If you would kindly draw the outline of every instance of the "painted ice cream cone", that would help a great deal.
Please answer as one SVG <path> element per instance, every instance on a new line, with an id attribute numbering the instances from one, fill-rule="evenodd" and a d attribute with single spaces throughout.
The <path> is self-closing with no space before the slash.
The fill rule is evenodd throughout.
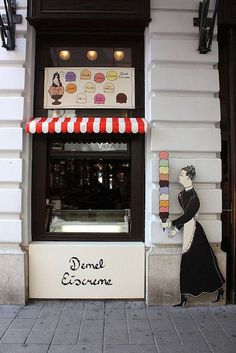
<path id="1" fill-rule="evenodd" d="M 159 192 L 159 216 L 161 220 L 162 223 L 166 223 L 169 216 L 169 156 L 168 152 L 163 151 L 159 153 L 159 187 L 160 185 Z"/>

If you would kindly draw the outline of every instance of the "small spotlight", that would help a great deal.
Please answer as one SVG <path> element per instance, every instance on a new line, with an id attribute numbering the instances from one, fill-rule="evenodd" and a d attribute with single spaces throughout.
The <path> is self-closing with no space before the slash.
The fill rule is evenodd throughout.
<path id="1" fill-rule="evenodd" d="M 124 56 L 124 51 L 120 50 L 116 50 L 115 52 L 114 50 L 114 59 L 117 61 L 122 61 L 123 60 L 125 55 Z"/>
<path id="2" fill-rule="evenodd" d="M 96 60 L 98 55 L 97 56 L 97 51 L 93 50 L 89 50 L 88 52 L 87 50 L 87 59 L 91 61 L 95 61 Z"/>
<path id="3" fill-rule="evenodd" d="M 70 51 L 65 50 L 61 50 L 59 54 L 60 58 L 61 59 L 65 61 L 70 59 Z"/>

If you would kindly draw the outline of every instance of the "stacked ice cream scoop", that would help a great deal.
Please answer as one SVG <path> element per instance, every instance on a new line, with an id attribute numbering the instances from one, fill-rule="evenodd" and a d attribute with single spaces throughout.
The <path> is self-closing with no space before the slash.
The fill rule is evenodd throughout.
<path id="1" fill-rule="evenodd" d="M 166 222 L 169 216 L 169 156 L 168 152 L 163 151 L 159 153 L 159 186 L 160 184 L 159 193 L 160 194 L 159 201 L 159 216 L 162 222 Z"/>

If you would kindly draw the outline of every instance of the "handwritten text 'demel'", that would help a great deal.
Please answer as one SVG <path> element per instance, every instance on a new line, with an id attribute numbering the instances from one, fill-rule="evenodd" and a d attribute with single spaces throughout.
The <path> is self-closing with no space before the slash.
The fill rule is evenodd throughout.
<path id="1" fill-rule="evenodd" d="M 97 262 L 89 263 L 81 262 L 78 258 L 74 256 L 70 258 L 69 263 L 70 265 L 69 270 L 73 271 L 74 272 L 70 272 L 66 271 L 63 275 L 61 281 L 62 285 L 66 286 L 68 285 L 81 286 L 79 285 L 85 286 L 89 285 L 94 286 L 103 286 L 101 285 L 109 286 L 113 285 L 112 281 L 111 279 L 103 278 L 85 278 L 85 270 L 93 270 L 98 271 L 104 268 L 105 266 L 104 261 L 105 260 L 101 259 Z M 83 271 L 82 277 L 80 271 L 80 270 Z"/>

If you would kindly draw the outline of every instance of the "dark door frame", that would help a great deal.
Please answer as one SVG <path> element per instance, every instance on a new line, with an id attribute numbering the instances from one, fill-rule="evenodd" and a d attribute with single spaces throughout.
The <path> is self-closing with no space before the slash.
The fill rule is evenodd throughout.
<path id="1" fill-rule="evenodd" d="M 236 160 L 235 162 L 236 154 L 236 26 L 231 26 L 221 25 L 219 28 L 219 63 L 220 85 L 221 119 L 222 147 L 222 184 L 223 200 L 222 223 L 223 228 L 222 247 L 227 254 L 227 297 L 229 302 L 236 303 Z"/>

